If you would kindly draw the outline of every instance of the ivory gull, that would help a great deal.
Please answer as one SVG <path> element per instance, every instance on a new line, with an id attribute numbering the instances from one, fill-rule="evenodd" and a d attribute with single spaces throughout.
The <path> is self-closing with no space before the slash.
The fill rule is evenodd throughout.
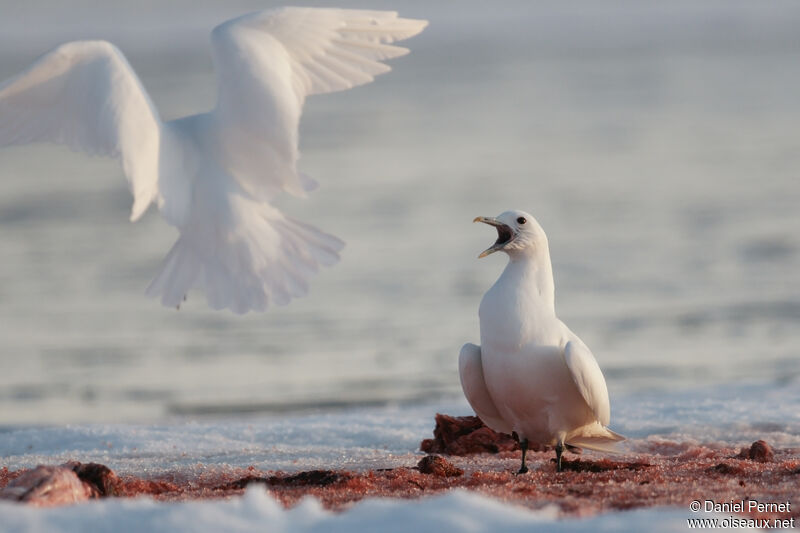
<path id="1" fill-rule="evenodd" d="M 520 474 L 527 472 L 526 453 L 530 443 L 555 445 L 558 472 L 562 470 L 561 456 L 565 447 L 582 448 L 613 452 L 617 442 L 625 438 L 609 429 L 610 409 L 607 388 L 602 372 L 589 349 L 555 314 L 553 277 L 547 238 L 542 228 L 531 215 L 522 211 L 507 211 L 496 217 L 478 217 L 473 220 L 495 226 L 498 240 L 478 257 L 484 257 L 497 251 L 508 253 L 509 261 L 501 276 L 482 298 L 479 309 L 481 346 L 468 343 L 462 347 L 459 358 L 459 370 L 463 390 L 468 401 L 482 421 L 495 431 L 517 435 L 522 451 Z"/>

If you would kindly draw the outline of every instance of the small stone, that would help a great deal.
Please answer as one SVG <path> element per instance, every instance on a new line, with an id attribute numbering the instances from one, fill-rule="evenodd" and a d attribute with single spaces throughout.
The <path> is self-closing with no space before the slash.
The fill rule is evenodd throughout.
<path id="1" fill-rule="evenodd" d="M 773 461 L 774 457 L 774 453 L 770 445 L 765 440 L 758 440 L 753 443 L 749 449 L 743 449 L 739 455 L 740 458 L 747 459 L 758 462 L 764 463 Z"/>
<path id="2" fill-rule="evenodd" d="M 440 477 L 455 477 L 463 475 L 464 471 L 440 456 L 434 455 L 428 455 L 419 461 L 417 468 L 421 473 L 430 474 Z"/>

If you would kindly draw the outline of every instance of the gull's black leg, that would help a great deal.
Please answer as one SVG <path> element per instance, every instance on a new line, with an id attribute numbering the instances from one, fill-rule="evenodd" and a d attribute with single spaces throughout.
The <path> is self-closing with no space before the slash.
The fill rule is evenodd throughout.
<path id="1" fill-rule="evenodd" d="M 563 446 L 562 442 L 559 441 L 555 448 L 556 453 L 557 471 L 557 472 L 561 472 L 563 471 L 562 464 L 562 455 L 564 447 Z"/>
<path id="2" fill-rule="evenodd" d="M 523 474 L 528 472 L 528 469 L 526 465 L 526 455 L 528 447 L 528 439 L 524 439 L 520 441 L 521 450 L 522 450 L 521 466 L 517 474 Z"/>

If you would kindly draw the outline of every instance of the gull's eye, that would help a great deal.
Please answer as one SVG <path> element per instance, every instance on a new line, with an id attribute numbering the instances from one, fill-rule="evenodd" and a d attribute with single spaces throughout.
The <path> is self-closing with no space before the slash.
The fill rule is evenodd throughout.
<path id="1" fill-rule="evenodd" d="M 526 223 L 526 219 L 523 217 L 518 217 L 516 220 L 517 223 L 521 225 L 525 224 Z"/>

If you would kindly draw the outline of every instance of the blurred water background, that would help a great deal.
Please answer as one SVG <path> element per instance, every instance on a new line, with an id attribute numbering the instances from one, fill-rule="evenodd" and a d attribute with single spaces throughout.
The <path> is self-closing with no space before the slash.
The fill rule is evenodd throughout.
<path id="1" fill-rule="evenodd" d="M 495 238 L 491 228 L 471 224 L 472 218 L 518 207 L 534 214 L 548 233 L 555 270 L 558 314 L 592 349 L 606 376 L 612 398 L 660 390 L 677 398 L 684 391 L 746 383 L 795 389 L 800 383 L 800 4 L 792 1 L 503 1 L 349 1 L 338 6 L 399 10 L 403 16 L 430 19 L 429 29 L 406 43 L 413 53 L 390 63 L 394 71 L 361 88 L 308 99 L 301 128 L 302 168 L 323 185 L 307 200 L 281 199 L 285 210 L 346 240 L 342 261 L 313 280 L 311 294 L 287 307 L 244 316 L 207 310 L 203 294 L 192 294 L 181 311 L 163 308 L 142 294 L 177 234 L 152 209 L 137 225 L 127 222 L 131 200 L 117 163 L 45 145 L 0 150 L 0 425 L 60 422 L 154 420 L 175 415 L 227 414 L 459 399 L 457 354 L 464 341 L 478 342 L 477 303 L 505 266 L 504 256 L 475 259 Z M 0 1 L 0 79 L 8 78 L 63 40 L 105 38 L 122 48 L 166 120 L 208 109 L 215 99 L 208 33 L 216 23 L 241 13 L 279 4 L 263 1 Z"/>

